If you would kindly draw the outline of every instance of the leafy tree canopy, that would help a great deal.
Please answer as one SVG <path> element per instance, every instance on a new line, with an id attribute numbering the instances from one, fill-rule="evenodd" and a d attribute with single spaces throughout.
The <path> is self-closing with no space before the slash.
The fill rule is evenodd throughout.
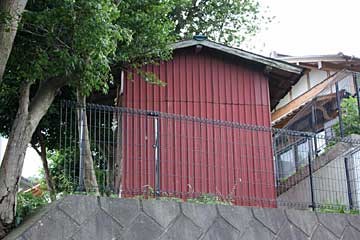
<path id="1" fill-rule="evenodd" d="M 15 118 L 20 87 L 23 82 L 30 81 L 34 84 L 30 95 L 34 96 L 39 86 L 48 79 L 56 78 L 61 79 L 66 78 L 69 87 L 61 91 L 60 96 L 67 99 L 72 97 L 71 88 L 80 86 L 87 95 L 93 90 L 102 91 L 107 91 L 109 81 L 112 81 L 111 68 L 117 70 L 127 64 L 131 64 L 136 67 L 160 59 L 165 60 L 172 56 L 168 45 L 176 39 L 188 38 L 195 34 L 201 33 L 207 35 L 210 39 L 231 44 L 239 44 L 246 36 L 254 34 L 258 31 L 262 23 L 272 21 L 261 12 L 260 4 L 255 0 L 221 0 L 217 1 L 209 0 L 166 0 L 162 1 L 152 0 L 135 1 L 131 0 L 122 0 L 116 5 L 112 0 L 62 0 L 58 1 L 44 0 L 30 0 L 22 20 L 4 80 L 0 89 L 0 134 L 7 136 L 10 131 L 12 122 Z M 48 148 L 53 149 L 57 142 L 57 131 L 59 115 L 57 107 L 52 107 L 38 128 L 45 132 Z M 158 83 L 155 78 L 152 82 Z"/>
<path id="2" fill-rule="evenodd" d="M 255 35 L 261 28 L 272 21 L 274 17 L 269 15 L 267 8 L 262 7 L 257 0 L 173 0 L 174 7 L 169 16 L 175 23 L 174 33 L 179 38 L 190 38 L 196 34 L 202 34 L 208 36 L 208 38 L 215 41 L 232 45 L 239 46 L 245 39 L 247 37 Z"/>
<path id="3" fill-rule="evenodd" d="M 80 87 L 85 94 L 90 94 L 93 90 L 106 92 L 108 85 L 112 80 L 111 68 L 120 67 L 130 63 L 137 65 L 159 59 L 166 59 L 170 57 L 169 44 L 176 39 L 170 34 L 173 30 L 173 25 L 167 15 L 173 7 L 168 1 L 139 1 L 125 0 L 116 5 L 111 0 L 63 0 L 59 1 L 41 0 L 30 0 L 23 17 L 4 79 L 0 89 L 0 134 L 8 136 L 18 108 L 19 88 L 25 82 L 30 81 L 33 85 L 31 89 L 31 97 L 35 95 L 39 87 L 49 79 L 65 79 L 67 87 L 62 89 L 58 96 L 57 103 L 62 98 L 74 98 L 72 89 Z M 38 128 L 45 133 L 48 147 L 51 149 L 55 148 L 58 141 L 59 111 L 58 106 L 54 106 L 49 109 L 47 116 L 41 122 Z"/>

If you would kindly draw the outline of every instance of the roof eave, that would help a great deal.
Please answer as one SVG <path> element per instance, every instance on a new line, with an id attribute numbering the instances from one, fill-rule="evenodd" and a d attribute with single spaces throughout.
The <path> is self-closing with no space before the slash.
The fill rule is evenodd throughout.
<path id="1" fill-rule="evenodd" d="M 302 56 L 298 56 L 278 57 L 274 57 L 277 59 L 288 62 L 293 63 L 302 63 L 300 62 L 306 63 L 317 62 L 321 61 L 328 62 L 353 62 L 360 61 L 360 58 L 357 58 L 353 56 L 335 54 L 333 55 L 322 55 Z"/>
<path id="2" fill-rule="evenodd" d="M 297 75 L 302 75 L 304 70 L 302 67 L 296 66 L 287 62 L 276 59 L 273 59 L 256 54 L 243 50 L 236 48 L 231 47 L 218 43 L 213 42 L 208 40 L 201 41 L 193 40 L 186 40 L 182 41 L 172 44 L 171 47 L 173 49 L 178 49 L 190 47 L 198 45 L 204 46 L 213 49 L 224 52 L 231 55 L 239 57 L 245 59 L 249 61 L 260 63 L 277 69 L 293 73 Z"/>

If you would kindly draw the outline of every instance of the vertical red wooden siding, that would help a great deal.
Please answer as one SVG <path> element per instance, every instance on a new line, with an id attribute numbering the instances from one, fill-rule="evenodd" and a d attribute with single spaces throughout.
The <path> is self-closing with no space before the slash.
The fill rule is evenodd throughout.
<path id="1" fill-rule="evenodd" d="M 226 196 L 231 195 L 235 203 L 243 205 L 275 206 L 276 195 L 275 191 L 271 133 L 267 131 L 258 131 L 217 126 L 208 124 L 167 119 L 160 119 L 160 126 L 161 190 L 182 197 L 191 197 L 197 193 L 211 193 Z M 199 53 L 195 53 L 194 48 L 175 51 L 173 59 L 167 62 L 162 62 L 158 65 L 145 66 L 144 70 L 154 73 L 168 85 L 161 87 L 148 84 L 136 74 L 132 73 L 133 79 L 124 81 L 124 107 L 164 112 L 270 127 L 270 108 L 268 80 L 261 71 L 248 64 L 241 63 L 205 49 Z M 155 143 L 153 118 L 144 116 L 133 116 L 127 115 L 123 121 L 124 132 L 123 169 L 123 186 L 124 192 L 140 192 L 147 187 L 155 187 L 155 161 L 153 145 Z"/>

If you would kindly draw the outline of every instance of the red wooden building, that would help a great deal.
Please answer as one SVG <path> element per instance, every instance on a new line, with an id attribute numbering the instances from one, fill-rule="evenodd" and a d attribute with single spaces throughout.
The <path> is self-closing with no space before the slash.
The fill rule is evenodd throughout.
<path id="1" fill-rule="evenodd" d="M 271 127 L 270 111 L 298 80 L 302 74 L 303 69 L 297 66 L 206 40 L 193 40 L 181 41 L 173 45 L 173 59 L 159 64 L 146 66 L 145 71 L 154 73 L 167 85 L 163 87 L 148 84 L 137 73 L 132 73 L 132 81 L 124 77 L 123 86 L 123 107 L 163 112 L 267 127 Z M 231 198 L 236 204 L 249 205 L 274 206 L 276 197 L 272 148 L 272 136 L 270 131 L 258 131 L 242 128 L 227 127 L 193 121 L 186 121 L 160 117 L 160 154 L 160 189 L 163 195 L 177 196 L 182 198 L 193 197 L 208 193 Z M 124 140 L 123 157 L 123 178 L 122 189 L 125 194 L 135 195 L 141 193 L 147 187 L 155 188 L 155 152 L 154 121 L 152 117 L 140 116 L 135 118 L 127 117 L 123 118 Z"/>

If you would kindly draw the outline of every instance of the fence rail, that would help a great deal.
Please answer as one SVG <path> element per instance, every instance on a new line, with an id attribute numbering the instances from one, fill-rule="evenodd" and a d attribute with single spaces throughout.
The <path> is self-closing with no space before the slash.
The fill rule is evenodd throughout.
<path id="1" fill-rule="evenodd" d="M 206 197 L 213 198 L 221 202 L 242 205 L 268 207 L 284 207 L 304 209 L 338 207 L 350 209 L 360 209 L 360 138 L 354 135 L 343 137 L 318 136 L 314 133 L 271 128 L 266 126 L 259 126 L 165 113 L 100 105 L 89 104 L 85 107 L 79 106 L 72 102 L 62 102 L 61 107 L 60 132 L 61 136 L 61 153 L 63 157 L 60 170 L 62 178 L 72 190 L 88 191 L 97 190 L 104 194 L 116 194 L 122 197 L 143 197 L 191 199 Z M 324 146 L 320 152 L 316 148 L 320 143 Z M 96 181 L 90 177 L 96 176 Z"/>

